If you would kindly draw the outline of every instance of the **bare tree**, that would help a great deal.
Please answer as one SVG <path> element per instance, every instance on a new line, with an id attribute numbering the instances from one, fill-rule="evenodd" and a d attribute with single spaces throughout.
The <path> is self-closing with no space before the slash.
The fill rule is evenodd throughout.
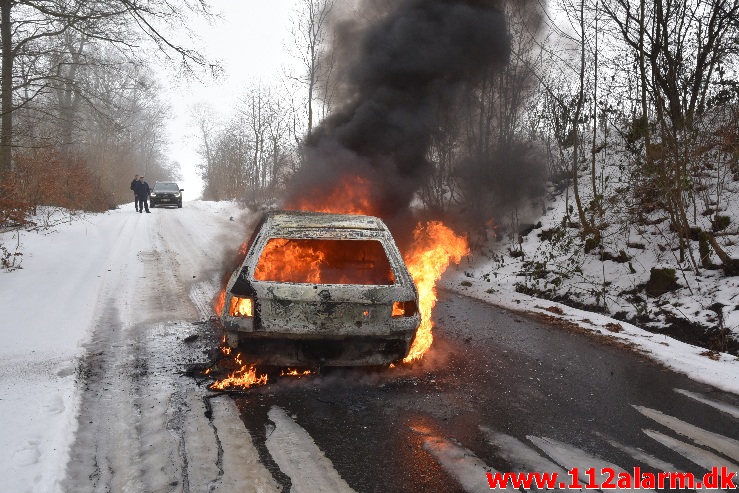
<path id="1" fill-rule="evenodd" d="M 290 77 L 295 81 L 304 86 L 307 91 L 306 100 L 307 124 L 306 135 L 310 136 L 315 122 L 314 107 L 319 87 L 323 89 L 324 111 L 328 111 L 331 105 L 333 73 L 335 60 L 331 51 L 326 52 L 328 45 L 328 20 L 336 0 L 300 0 L 299 9 L 293 30 L 293 38 L 296 45 L 290 48 L 295 57 L 301 62 L 302 74 Z"/>
<path id="2" fill-rule="evenodd" d="M 201 143 L 199 152 L 202 159 L 201 173 L 205 186 L 203 196 L 209 199 L 231 199 L 244 200 L 250 205 L 261 206 L 275 199 L 285 175 L 294 167 L 297 144 L 293 141 L 292 126 L 293 107 L 288 95 L 279 91 L 279 84 L 268 86 L 260 82 L 254 82 L 248 85 L 235 110 L 235 114 L 226 120 L 224 125 L 215 124 L 220 119 L 207 108 L 200 105 L 194 108 L 192 113 Z"/>
<path id="3" fill-rule="evenodd" d="M 204 184 L 203 197 L 210 197 L 212 193 L 210 189 L 211 184 L 214 180 L 214 170 L 215 166 L 213 145 L 217 130 L 216 125 L 216 117 L 212 108 L 204 103 L 196 103 L 190 107 L 190 118 L 193 122 L 197 131 L 196 137 L 200 142 L 198 153 L 202 160 L 200 167 L 200 173 Z"/>
<path id="4" fill-rule="evenodd" d="M 85 45 L 89 42 L 114 44 L 135 59 L 137 46 L 145 40 L 153 42 L 158 49 L 170 59 L 176 54 L 183 66 L 204 65 L 205 61 L 197 51 L 177 44 L 163 33 L 172 26 L 183 25 L 184 10 L 195 10 L 207 14 L 207 4 L 202 0 L 192 2 L 185 0 L 164 3 L 153 0 L 136 1 L 130 0 L 71 0 L 67 2 L 55 2 L 47 0 L 0 0 L 0 45 L 2 49 L 0 77 L 0 176 L 12 168 L 12 148 L 14 144 L 13 113 L 49 90 L 56 90 L 63 104 L 62 115 L 66 119 L 74 108 L 70 91 L 76 90 L 76 70 Z M 66 47 L 66 56 L 60 56 L 59 45 Z"/>
<path id="5" fill-rule="evenodd" d="M 680 261 L 684 261 L 686 250 L 693 268 L 698 269 L 692 254 L 689 238 L 691 234 L 686 202 L 694 193 L 688 186 L 692 163 L 700 162 L 696 153 L 703 152 L 695 145 L 696 121 L 704 115 L 720 75 L 720 67 L 737 55 L 736 40 L 738 28 L 739 0 L 684 1 L 670 0 L 656 3 L 648 9 L 645 0 L 640 0 L 636 6 L 634 0 L 609 0 L 604 2 L 605 9 L 639 62 L 642 109 L 640 128 L 644 138 L 646 171 L 654 175 L 658 193 L 665 197 L 665 203 L 672 227 L 679 235 Z"/>

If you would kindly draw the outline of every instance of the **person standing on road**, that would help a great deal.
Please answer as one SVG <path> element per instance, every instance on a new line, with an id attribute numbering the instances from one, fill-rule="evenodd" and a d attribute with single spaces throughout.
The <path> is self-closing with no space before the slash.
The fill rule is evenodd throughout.
<path id="1" fill-rule="evenodd" d="M 137 196 L 138 206 L 138 212 L 142 213 L 145 208 L 146 213 L 150 213 L 148 206 L 148 199 L 150 192 L 150 188 L 148 184 L 144 180 L 144 175 L 140 176 L 136 187 L 135 192 Z"/>
<path id="2" fill-rule="evenodd" d="M 134 202 L 137 213 L 139 211 L 137 193 L 136 191 L 138 186 L 139 180 L 139 176 L 140 175 L 136 174 L 134 179 L 131 183 L 130 188 L 134 193 Z"/>

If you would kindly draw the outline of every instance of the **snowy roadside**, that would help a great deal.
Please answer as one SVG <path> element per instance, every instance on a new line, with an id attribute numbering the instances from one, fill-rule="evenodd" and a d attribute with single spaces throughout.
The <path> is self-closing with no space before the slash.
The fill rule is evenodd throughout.
<path id="1" fill-rule="evenodd" d="M 712 353 L 703 348 L 682 342 L 668 336 L 649 332 L 631 324 L 600 314 L 572 308 L 560 303 L 540 299 L 499 286 L 491 288 L 494 284 L 481 279 L 469 278 L 461 266 L 454 270 L 450 269 L 443 279 L 441 287 L 445 289 L 514 311 L 541 314 L 574 324 L 588 331 L 619 340 L 670 369 L 686 375 L 692 379 L 735 394 L 739 394 L 739 358 L 726 353 Z"/>
<path id="2" fill-rule="evenodd" d="M 125 226 L 124 216 L 112 212 L 85 216 L 47 231 L 5 233 L 4 237 L 20 234 L 20 249 L 23 253 L 22 270 L 0 274 L 0 330 L 4 338 L 0 349 L 0 415 L 3 419 L 0 446 L 4 452 L 0 458 L 0 467 L 8 491 L 53 491 L 58 480 L 63 477 L 68 455 L 68 446 L 75 432 L 79 392 L 76 386 L 76 372 L 79 359 L 84 353 L 83 344 L 91 334 L 94 310 L 100 291 L 111 271 L 117 268 L 116 259 L 107 257 L 120 234 L 114 234 Z"/>
<path id="3" fill-rule="evenodd" d="M 242 213 L 235 204 L 195 201 L 182 209 L 162 211 L 155 209 L 151 215 L 135 213 L 132 203 L 102 214 L 87 214 L 46 231 L 20 232 L 20 249 L 23 253 L 22 268 L 11 273 L 0 272 L 0 333 L 4 336 L 0 348 L 0 415 L 4 422 L 0 430 L 0 467 L 6 491 L 59 491 L 65 475 L 70 446 L 75 437 L 81 392 L 78 372 L 95 327 L 105 323 L 104 313 L 114 309 L 125 327 L 149 319 L 172 314 L 150 312 L 134 313 L 152 291 L 146 280 L 148 259 L 159 248 L 156 214 L 177 213 L 182 225 L 180 235 L 194 236 L 199 242 L 208 246 L 234 224 L 227 219 Z M 0 235 L 0 241 L 15 244 L 14 231 Z M 172 306 L 172 310 L 182 311 L 183 300 Z M 178 236 L 178 244 L 187 244 Z M 180 319 L 190 315 L 180 313 Z M 202 268 L 219 268 L 211 265 Z"/>

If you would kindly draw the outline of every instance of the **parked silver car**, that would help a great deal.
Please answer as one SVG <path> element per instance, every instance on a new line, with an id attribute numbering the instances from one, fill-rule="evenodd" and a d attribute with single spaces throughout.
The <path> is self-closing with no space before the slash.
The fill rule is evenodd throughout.
<path id="1" fill-rule="evenodd" d="M 242 265 L 234 271 L 227 285 L 225 301 L 221 315 L 228 345 L 239 348 L 244 357 L 257 364 L 285 366 L 348 366 L 381 365 L 400 360 L 407 355 L 420 322 L 417 289 L 385 224 L 377 217 L 306 212 L 278 211 L 267 214 L 256 229 Z"/>

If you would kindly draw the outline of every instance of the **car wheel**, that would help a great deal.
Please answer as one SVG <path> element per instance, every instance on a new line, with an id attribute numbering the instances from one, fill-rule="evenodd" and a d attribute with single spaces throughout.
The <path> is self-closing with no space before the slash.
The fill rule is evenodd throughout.
<path id="1" fill-rule="evenodd" d="M 182 202 L 178 203 L 178 208 L 182 208 L 182 203 L 180 203 Z"/>
<path id="2" fill-rule="evenodd" d="M 154 202 L 153 204 L 152 202 L 150 205 L 150 208 L 154 208 L 155 206 Z"/>

